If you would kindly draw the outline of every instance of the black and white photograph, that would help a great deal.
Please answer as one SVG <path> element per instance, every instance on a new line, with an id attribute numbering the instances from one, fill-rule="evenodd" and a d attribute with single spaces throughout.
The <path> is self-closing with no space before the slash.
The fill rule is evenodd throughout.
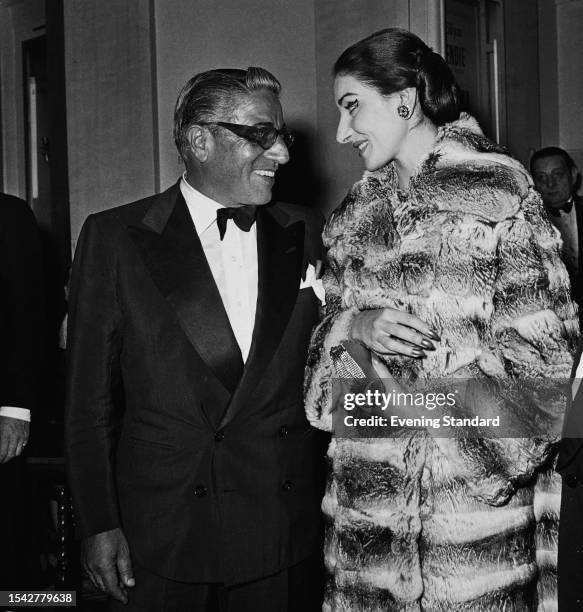
<path id="1" fill-rule="evenodd" d="M 0 0 L 0 611 L 74 609 L 85 612 L 571 612 L 583 611 L 583 281 L 583 112 L 583 0 Z"/>

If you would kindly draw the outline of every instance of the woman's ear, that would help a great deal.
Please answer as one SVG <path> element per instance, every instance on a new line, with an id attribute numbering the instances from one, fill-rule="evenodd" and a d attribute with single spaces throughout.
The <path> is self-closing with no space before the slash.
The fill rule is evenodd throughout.
<path id="1" fill-rule="evenodd" d="M 421 112 L 418 97 L 418 93 L 416 87 L 412 87 L 401 90 L 398 94 L 398 106 L 397 111 L 400 117 L 401 117 L 407 120 L 414 118 L 417 119 L 411 123 L 411 127 L 415 127 L 419 121 Z"/>
<path id="2" fill-rule="evenodd" d="M 399 92 L 399 98 L 400 102 L 399 103 L 408 107 L 409 107 L 412 112 L 417 102 L 417 90 L 413 86 L 408 88 L 404 89 Z"/>

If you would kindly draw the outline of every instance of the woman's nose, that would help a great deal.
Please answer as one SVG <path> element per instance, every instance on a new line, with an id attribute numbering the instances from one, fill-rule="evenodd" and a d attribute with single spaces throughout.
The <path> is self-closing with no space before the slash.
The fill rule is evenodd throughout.
<path id="1" fill-rule="evenodd" d="M 339 121 L 336 134 L 336 139 L 338 143 L 342 144 L 347 143 L 349 139 L 353 132 L 352 127 L 351 129 L 349 119 L 346 115 L 341 115 Z"/>

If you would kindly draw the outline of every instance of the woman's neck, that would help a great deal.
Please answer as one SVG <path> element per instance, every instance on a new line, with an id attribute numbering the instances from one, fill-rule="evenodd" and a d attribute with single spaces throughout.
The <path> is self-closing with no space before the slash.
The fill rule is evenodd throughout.
<path id="1" fill-rule="evenodd" d="M 402 151 L 395 159 L 395 167 L 397 174 L 400 189 L 407 190 L 409 186 L 409 181 L 422 159 L 426 157 L 430 151 L 434 148 L 437 129 L 435 125 L 429 121 L 425 120 L 412 127 L 409 133 L 404 147 Z"/>

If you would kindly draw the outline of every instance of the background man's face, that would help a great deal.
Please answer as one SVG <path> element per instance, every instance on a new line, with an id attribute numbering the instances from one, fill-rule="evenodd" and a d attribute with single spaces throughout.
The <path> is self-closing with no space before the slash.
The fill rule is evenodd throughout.
<path id="1" fill-rule="evenodd" d="M 275 175 L 279 165 L 287 163 L 289 159 L 288 149 L 280 138 L 267 150 L 234 134 L 227 129 L 219 127 L 214 136 L 215 146 L 211 157 L 204 165 L 205 194 L 227 207 L 240 204 L 263 205 L 271 201 Z M 283 127 L 283 115 L 278 97 L 269 90 L 260 90 L 240 98 L 240 103 L 232 117 L 222 117 L 217 120 L 248 125 L 272 125 L 279 129 Z"/>
<path id="2" fill-rule="evenodd" d="M 541 194 L 544 204 L 550 208 L 559 208 L 571 197 L 577 176 L 577 172 L 575 168 L 569 169 L 564 159 L 559 155 L 546 157 L 536 160 L 533 165 L 532 173 L 536 189 Z"/>

